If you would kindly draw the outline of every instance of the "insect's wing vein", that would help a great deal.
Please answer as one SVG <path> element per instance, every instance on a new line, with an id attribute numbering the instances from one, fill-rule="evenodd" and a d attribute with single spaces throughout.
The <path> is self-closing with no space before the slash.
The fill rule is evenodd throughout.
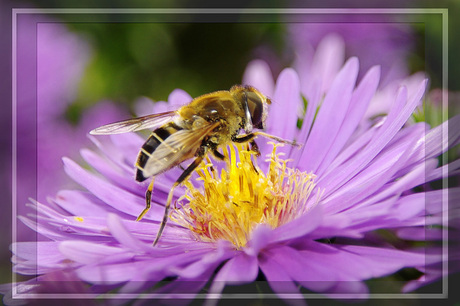
<path id="1" fill-rule="evenodd" d="M 213 124 L 209 124 L 199 129 L 189 130 L 181 130 L 173 134 L 160 144 L 149 159 L 144 167 L 144 176 L 152 176 L 165 171 L 177 165 L 186 159 L 193 157 L 200 146 L 204 138 L 212 132 L 214 128 L 218 126 L 218 122 Z"/>
<path id="2" fill-rule="evenodd" d="M 136 118 L 121 121 L 105 125 L 92 130 L 89 134 L 96 135 L 104 135 L 125 133 L 129 132 L 133 132 L 146 129 L 154 129 L 165 124 L 173 119 L 177 115 L 176 111 L 169 111 L 167 112 L 154 114 Z"/>

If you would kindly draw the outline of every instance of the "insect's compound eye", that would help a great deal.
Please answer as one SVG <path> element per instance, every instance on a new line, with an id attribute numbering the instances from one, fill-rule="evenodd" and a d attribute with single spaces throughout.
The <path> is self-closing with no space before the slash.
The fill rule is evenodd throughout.
<path id="1" fill-rule="evenodd" d="M 250 113 L 253 126 L 259 129 L 263 129 L 264 127 L 264 121 L 263 123 L 264 115 L 264 102 L 261 97 L 257 94 L 253 92 L 247 92 L 247 100 L 249 111 Z"/>

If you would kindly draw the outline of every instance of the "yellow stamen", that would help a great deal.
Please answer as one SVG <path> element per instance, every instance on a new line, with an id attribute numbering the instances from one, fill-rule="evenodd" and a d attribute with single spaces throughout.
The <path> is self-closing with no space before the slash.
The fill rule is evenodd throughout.
<path id="1" fill-rule="evenodd" d="M 302 172 L 287 167 L 287 160 L 280 159 L 281 153 L 276 154 L 276 148 L 282 144 L 273 144 L 273 149 L 269 161 L 269 169 L 266 175 L 256 166 L 256 155 L 252 151 L 248 151 L 240 144 L 226 148 L 223 152 L 227 162 L 226 169 L 222 169 L 220 175 L 213 167 L 209 158 L 197 171 L 199 175 L 198 180 L 203 181 L 203 190 L 196 188 L 190 180 L 185 182 L 186 194 L 177 202 L 182 203 L 172 212 L 171 219 L 177 223 L 189 228 L 200 241 L 216 241 L 222 239 L 230 241 L 238 248 L 244 247 L 250 238 L 252 231 L 257 224 L 266 224 L 273 228 L 278 227 L 304 214 L 311 206 L 307 205 L 312 191 L 315 186 L 314 181 L 315 175 Z M 182 205 L 183 200 L 188 201 Z"/>

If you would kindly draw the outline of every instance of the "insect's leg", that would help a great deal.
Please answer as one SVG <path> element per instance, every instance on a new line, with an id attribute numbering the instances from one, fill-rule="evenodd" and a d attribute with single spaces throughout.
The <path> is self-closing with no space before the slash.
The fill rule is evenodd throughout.
<path id="1" fill-rule="evenodd" d="M 161 236 L 163 231 L 166 224 L 169 213 L 170 206 L 175 188 L 182 183 L 185 179 L 189 177 L 190 175 L 197 167 L 202 161 L 204 157 L 204 153 L 198 156 L 186 169 L 172 186 L 170 191 L 169 192 L 167 200 L 165 207 L 165 212 L 156 237 L 153 243 L 154 247 L 158 242 Z"/>
<path id="2" fill-rule="evenodd" d="M 298 143 L 295 140 L 293 141 L 286 140 L 276 136 L 263 132 L 258 131 L 258 132 L 251 133 L 246 135 L 241 135 L 232 137 L 232 141 L 239 143 L 243 143 L 246 142 L 251 141 L 251 144 L 256 142 L 250 140 L 252 140 L 257 136 L 261 136 L 272 139 L 278 142 L 300 147 L 302 145 Z"/>
<path id="3" fill-rule="evenodd" d="M 256 137 L 255 133 L 249 133 L 251 134 L 241 135 L 233 136 L 232 139 L 232 141 L 239 143 L 244 143 L 249 141 Z"/>
<path id="4" fill-rule="evenodd" d="M 249 142 L 251 143 L 247 143 L 246 146 L 247 151 L 253 151 L 257 157 L 261 155 L 258 147 L 254 140 L 253 140 Z M 250 161 L 254 172 L 258 174 L 259 173 L 254 163 L 255 157 L 251 155 L 250 157 Z"/>
<path id="5" fill-rule="evenodd" d="M 154 182 L 154 178 L 152 178 L 145 195 L 146 202 L 146 206 L 139 216 L 137 217 L 136 221 L 140 221 L 149 210 L 151 206 L 151 197 L 153 189 Z"/>
<path id="6" fill-rule="evenodd" d="M 250 142 L 250 145 L 251 151 L 255 152 L 255 153 L 258 158 L 261 154 L 258 146 L 254 139 L 253 138 Z"/>
<path id="7" fill-rule="evenodd" d="M 221 160 L 224 160 L 225 158 L 225 156 L 218 151 L 216 150 L 218 149 L 214 149 L 211 151 L 213 155 L 217 158 Z"/>
<path id="8" fill-rule="evenodd" d="M 294 146 L 301 146 L 301 144 L 297 143 L 295 140 L 293 141 L 286 140 L 276 136 L 266 133 L 258 131 L 258 132 L 251 133 L 255 136 L 254 137 L 259 135 L 264 137 L 269 138 L 281 143 L 285 143 Z"/>

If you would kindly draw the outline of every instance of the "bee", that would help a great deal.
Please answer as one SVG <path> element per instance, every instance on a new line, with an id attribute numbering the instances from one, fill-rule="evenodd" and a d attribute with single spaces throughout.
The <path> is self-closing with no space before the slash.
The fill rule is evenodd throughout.
<path id="1" fill-rule="evenodd" d="M 280 142 L 296 145 L 296 143 L 259 131 L 253 132 L 253 128 L 264 129 L 268 111 L 268 106 L 272 101 L 252 86 L 235 85 L 228 90 L 217 91 L 199 96 L 177 110 L 154 114 L 113 123 L 102 126 L 89 132 L 93 135 L 104 135 L 131 132 L 147 129 L 153 129 L 153 131 L 140 150 L 135 165 L 136 170 L 135 179 L 140 182 L 152 177 L 145 195 L 146 206 L 135 221 L 141 220 L 150 209 L 154 180 L 156 176 L 190 159 L 195 158 L 186 168 L 173 185 L 169 192 L 162 221 L 153 244 L 155 246 L 158 242 L 166 224 L 174 189 L 190 176 L 209 152 L 219 160 L 225 160 L 224 155 L 218 151 L 219 147 L 231 143 L 249 143 L 248 149 L 253 150 L 257 156 L 261 154 L 254 138 L 259 135 Z"/>

